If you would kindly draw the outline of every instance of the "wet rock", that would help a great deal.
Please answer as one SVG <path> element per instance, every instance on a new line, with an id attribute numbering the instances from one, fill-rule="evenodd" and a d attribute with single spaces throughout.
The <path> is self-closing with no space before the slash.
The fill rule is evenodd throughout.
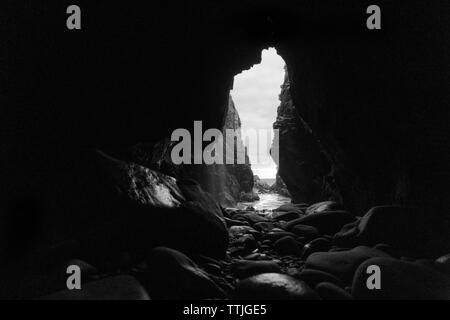
<path id="1" fill-rule="evenodd" d="M 268 221 L 268 219 L 256 213 L 252 213 L 247 213 L 243 215 L 247 221 L 251 223 L 266 222 Z"/>
<path id="2" fill-rule="evenodd" d="M 342 226 L 349 223 L 354 221 L 355 217 L 345 211 L 325 211 L 321 212 L 302 217 L 298 219 L 293 220 L 287 223 L 286 230 L 291 231 L 294 226 L 300 224 L 312 226 L 317 228 L 320 233 L 332 235 L 341 230 Z"/>
<path id="3" fill-rule="evenodd" d="M 297 224 L 292 227 L 291 231 L 297 235 L 298 236 L 304 237 L 306 239 L 313 239 L 319 236 L 319 232 L 318 229 L 312 226 L 305 225 L 301 224 Z"/>
<path id="4" fill-rule="evenodd" d="M 342 280 L 346 284 L 352 281 L 354 273 L 360 264 L 366 260 L 375 257 L 390 257 L 385 252 L 368 247 L 360 246 L 347 251 L 335 252 L 319 252 L 311 254 L 306 261 L 305 266 L 306 268 L 320 270 L 332 274 Z"/>
<path id="5" fill-rule="evenodd" d="M 304 269 L 299 273 L 298 278 L 299 279 L 306 282 L 310 287 L 314 287 L 318 284 L 322 282 L 328 282 L 342 288 L 345 286 L 343 282 L 332 274 L 322 271 L 311 269 Z"/>
<path id="6" fill-rule="evenodd" d="M 65 290 L 40 298 L 43 300 L 150 300 L 150 298 L 146 291 L 136 279 L 130 276 L 122 275 L 87 283 L 83 285 L 81 290 Z"/>
<path id="7" fill-rule="evenodd" d="M 319 299 L 318 295 L 305 283 L 290 276 L 277 273 L 265 273 L 248 278 L 239 282 L 232 297 L 237 300 L 315 300 Z"/>
<path id="8" fill-rule="evenodd" d="M 364 262 L 358 269 L 353 280 L 352 291 L 353 298 L 358 299 L 365 299 L 426 300 L 446 300 L 450 299 L 450 276 L 425 266 L 414 263 L 388 258 L 374 258 Z M 368 280 L 367 268 L 372 265 L 379 266 L 381 273 L 381 290 L 369 290 L 367 286 L 367 278 Z"/>
<path id="9" fill-rule="evenodd" d="M 398 253 L 393 247 L 387 244 L 376 244 L 378 245 L 374 246 L 375 249 L 380 250 L 385 252 L 393 257 L 397 257 Z"/>
<path id="10" fill-rule="evenodd" d="M 244 226 L 249 224 L 243 221 L 230 219 L 228 218 L 224 218 L 224 219 L 226 223 L 227 227 L 236 226 Z"/>
<path id="11" fill-rule="evenodd" d="M 378 207 L 374 207 L 365 214 L 357 224 L 347 226 L 335 235 L 333 242 L 339 246 L 353 246 L 356 244 L 368 245 L 373 246 L 380 243 L 388 244 L 408 255 L 425 256 L 431 254 L 431 248 L 426 245 L 428 238 L 432 238 L 430 231 L 434 229 L 427 228 L 427 221 L 430 220 L 426 213 L 416 208 L 412 208 L 391 206 L 382 206 Z"/>
<path id="12" fill-rule="evenodd" d="M 326 300 L 352 300 L 352 296 L 344 289 L 332 283 L 328 282 L 323 282 L 318 284 L 315 288 L 316 291 L 321 298 L 321 299 Z"/>
<path id="13" fill-rule="evenodd" d="M 304 210 L 309 206 L 306 204 L 283 204 L 283 205 L 273 210 L 273 211 L 278 212 L 296 212 L 299 214 L 304 214 Z"/>
<path id="14" fill-rule="evenodd" d="M 302 251 L 302 258 L 305 259 L 311 255 L 312 253 L 319 252 L 324 252 L 329 250 L 331 246 L 331 242 L 328 240 L 324 238 L 318 238 L 305 245 Z"/>
<path id="15" fill-rule="evenodd" d="M 295 234 L 290 232 L 280 231 L 276 232 L 272 231 L 271 232 L 264 234 L 263 239 L 265 240 L 269 240 L 273 242 L 278 240 L 279 239 L 287 236 L 294 237 L 295 237 Z"/>
<path id="16" fill-rule="evenodd" d="M 68 266 L 74 265 L 79 267 L 82 276 L 81 279 L 82 283 L 84 283 L 84 281 L 88 281 L 97 277 L 98 277 L 99 271 L 95 267 L 88 263 L 82 260 L 78 259 L 72 259 L 67 262 L 64 267 L 64 270 L 66 270 Z"/>
<path id="17" fill-rule="evenodd" d="M 308 207 L 305 212 L 307 215 L 326 211 L 338 211 L 343 209 L 342 205 L 338 204 L 337 202 L 331 201 L 326 201 L 322 202 L 316 203 Z"/>
<path id="18" fill-rule="evenodd" d="M 249 226 L 233 226 L 229 228 L 228 231 L 231 237 L 238 237 L 246 234 L 250 234 L 254 232 L 256 232 L 256 230 Z"/>
<path id="19" fill-rule="evenodd" d="M 300 217 L 300 214 L 297 212 L 292 211 L 286 212 L 282 212 L 273 212 L 271 215 L 272 219 L 273 219 L 276 221 L 290 221 L 296 219 Z"/>
<path id="20" fill-rule="evenodd" d="M 274 245 L 275 250 L 281 255 L 292 255 L 299 256 L 301 253 L 301 248 L 294 238 L 289 236 L 285 236 L 275 242 Z"/>
<path id="21" fill-rule="evenodd" d="M 443 272 L 450 274 L 450 254 L 449 254 L 442 256 L 435 260 L 435 264 L 436 268 Z"/>
<path id="22" fill-rule="evenodd" d="M 194 299 L 215 298 L 224 297 L 225 295 L 221 288 L 216 285 L 207 273 L 202 270 L 190 259 L 182 253 L 172 249 L 164 247 L 160 247 L 152 250 L 148 256 L 147 260 L 148 266 L 148 271 L 143 277 L 143 281 L 150 294 L 153 299 Z"/>
<path id="23" fill-rule="evenodd" d="M 252 251 L 257 248 L 257 242 L 254 236 L 250 234 L 246 234 L 238 239 L 233 243 L 236 245 L 242 246 L 242 248 L 246 251 Z"/>
<path id="24" fill-rule="evenodd" d="M 261 232 L 262 231 L 267 232 L 269 231 L 275 227 L 273 223 L 269 222 L 258 222 L 259 223 L 255 223 L 253 226 L 256 230 Z"/>
<path id="25" fill-rule="evenodd" d="M 231 269 L 233 273 L 237 278 L 241 279 L 264 273 L 280 273 L 281 269 L 279 265 L 272 261 L 258 261 L 238 260 L 232 264 Z"/>

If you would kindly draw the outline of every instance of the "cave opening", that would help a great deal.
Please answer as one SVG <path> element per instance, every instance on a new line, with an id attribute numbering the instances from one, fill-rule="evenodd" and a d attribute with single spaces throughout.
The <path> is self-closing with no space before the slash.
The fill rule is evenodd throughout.
<path id="1" fill-rule="evenodd" d="M 230 99 L 239 115 L 242 138 L 254 178 L 253 190 L 259 200 L 249 202 L 254 199 L 244 196 L 242 200 L 244 205 L 252 204 L 257 209 L 273 209 L 282 204 L 289 201 L 289 194 L 282 180 L 278 175 L 279 155 L 279 129 L 275 128 L 279 116 L 281 90 L 286 79 L 286 63 L 273 47 L 262 50 L 260 63 L 254 65 L 249 69 L 243 71 L 235 76 L 232 90 L 230 92 Z"/>

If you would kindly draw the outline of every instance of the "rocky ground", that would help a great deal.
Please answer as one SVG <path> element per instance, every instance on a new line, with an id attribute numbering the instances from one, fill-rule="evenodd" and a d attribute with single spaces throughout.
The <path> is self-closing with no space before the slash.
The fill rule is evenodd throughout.
<path id="1" fill-rule="evenodd" d="M 229 232 L 229 246 L 223 258 L 213 258 L 198 254 L 188 254 L 166 247 L 159 247 L 151 250 L 144 261 L 118 271 L 115 277 L 99 275 L 93 267 L 82 261 L 83 270 L 94 280 L 86 285 L 83 295 L 102 293 L 112 286 L 117 289 L 107 293 L 115 298 L 164 299 L 319 299 L 329 300 L 368 299 L 450 299 L 450 254 L 439 257 L 417 257 L 424 252 L 419 242 L 423 242 L 414 220 L 408 227 L 401 229 L 396 221 L 401 221 L 412 213 L 410 208 L 392 207 L 375 207 L 362 217 L 355 217 L 335 202 L 324 202 L 309 206 L 305 204 L 285 205 L 271 212 L 259 212 L 250 207 L 245 210 L 224 209 L 224 218 Z M 370 290 L 367 286 L 367 268 L 372 265 L 380 266 L 381 290 Z M 68 291 L 49 296 L 49 298 L 66 298 Z"/>

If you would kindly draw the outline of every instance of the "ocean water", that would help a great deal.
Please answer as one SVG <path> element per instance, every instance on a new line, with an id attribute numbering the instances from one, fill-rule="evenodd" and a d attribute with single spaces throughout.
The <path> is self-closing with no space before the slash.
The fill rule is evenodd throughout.
<path id="1" fill-rule="evenodd" d="M 252 202 L 240 202 L 236 205 L 238 209 L 244 209 L 249 206 L 253 207 L 257 210 L 266 210 L 270 211 L 277 208 L 281 205 L 291 203 L 291 198 L 287 197 L 274 193 L 266 193 L 264 194 L 259 194 L 260 200 Z"/>

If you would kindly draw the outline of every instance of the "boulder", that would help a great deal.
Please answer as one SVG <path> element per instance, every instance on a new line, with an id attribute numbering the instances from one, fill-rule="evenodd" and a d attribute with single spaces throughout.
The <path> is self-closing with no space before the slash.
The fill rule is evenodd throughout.
<path id="1" fill-rule="evenodd" d="M 320 283 L 322 282 L 326 282 L 331 283 L 341 288 L 345 286 L 343 282 L 332 274 L 322 271 L 311 269 L 304 269 L 299 273 L 298 278 L 299 279 L 306 282 L 310 287 L 314 287 Z"/>
<path id="2" fill-rule="evenodd" d="M 447 254 L 436 259 L 434 263 L 437 269 L 438 269 L 443 272 L 450 274 L 450 254 Z"/>
<path id="3" fill-rule="evenodd" d="M 233 298 L 237 300 L 316 300 L 320 297 L 304 282 L 287 275 L 276 273 L 265 273 L 248 278 L 239 282 L 234 291 Z"/>
<path id="4" fill-rule="evenodd" d="M 239 260 L 234 262 L 231 266 L 231 270 L 236 277 L 240 279 L 245 278 L 264 273 L 281 273 L 281 268 L 277 263 L 273 261 L 255 261 L 243 260 Z"/>
<path id="5" fill-rule="evenodd" d="M 296 224 L 298 225 L 292 226 L 294 227 L 290 230 L 298 236 L 304 237 L 306 239 L 312 239 L 316 238 L 320 234 L 317 228 L 311 226 L 300 224 Z"/>
<path id="6" fill-rule="evenodd" d="M 428 239 L 432 238 L 430 234 L 433 229 L 427 228 L 427 223 L 430 219 L 424 211 L 416 208 L 412 208 L 395 206 L 379 206 L 371 209 L 361 218 L 359 222 L 352 225 L 348 225 L 335 235 L 333 242 L 338 246 L 349 247 L 357 245 L 364 245 L 373 246 L 382 243 L 390 245 L 395 249 L 401 250 L 406 255 L 421 256 L 426 256 L 431 254 L 431 248 L 426 245 Z"/>
<path id="7" fill-rule="evenodd" d="M 327 251 L 329 250 L 331 246 L 331 242 L 328 240 L 324 238 L 317 238 L 304 246 L 302 252 L 302 258 L 305 259 L 310 255 L 313 253 L 318 252 L 322 252 Z"/>
<path id="8" fill-rule="evenodd" d="M 354 273 L 361 263 L 373 257 L 390 257 L 385 252 L 368 247 L 360 246 L 347 251 L 335 252 L 319 252 L 311 254 L 306 260 L 305 267 L 309 269 L 315 269 L 329 273 L 337 277 L 346 284 L 351 283 Z"/>
<path id="9" fill-rule="evenodd" d="M 389 258 L 374 258 L 364 262 L 358 269 L 353 280 L 352 291 L 352 295 L 354 299 L 413 300 L 450 300 L 450 275 L 436 271 L 435 269 L 415 263 Z M 372 265 L 376 265 L 380 268 L 381 276 L 380 280 L 381 289 L 375 289 L 369 290 L 367 284 L 368 275 L 367 268 Z"/>
<path id="10" fill-rule="evenodd" d="M 323 282 L 318 284 L 315 288 L 316 291 L 321 298 L 321 299 L 326 300 L 350 300 L 353 298 L 352 297 L 347 291 L 340 287 L 332 283 L 328 282 Z"/>
<path id="11" fill-rule="evenodd" d="M 343 209 L 342 205 L 338 204 L 337 202 L 331 201 L 323 201 L 325 202 L 321 202 L 313 204 L 307 208 L 305 212 L 307 215 L 326 211 L 336 211 L 343 210 Z"/>
<path id="12" fill-rule="evenodd" d="M 294 211 L 289 211 L 285 212 L 281 211 L 275 211 L 270 215 L 273 220 L 278 221 L 290 221 L 296 219 L 300 217 L 300 215 L 298 212 Z"/>
<path id="13" fill-rule="evenodd" d="M 289 236 L 286 236 L 279 239 L 274 243 L 274 247 L 277 252 L 281 255 L 290 255 L 299 256 L 301 253 L 301 248 L 294 238 Z"/>
<path id="14" fill-rule="evenodd" d="M 316 227 L 320 233 L 332 235 L 341 230 L 342 226 L 347 224 L 356 220 L 354 216 L 345 211 L 325 211 L 305 216 L 291 221 L 287 223 L 286 228 L 289 231 L 291 231 L 295 225 L 301 224 Z"/>
<path id="15" fill-rule="evenodd" d="M 172 249 L 164 247 L 159 247 L 152 250 L 147 257 L 148 270 L 143 276 L 143 281 L 150 294 L 153 299 L 170 299 L 194 299 L 217 298 L 223 298 L 225 295 L 221 288 L 216 285 L 208 274 L 201 269 L 189 258 L 182 253 Z"/>
<path id="16" fill-rule="evenodd" d="M 42 300 L 117 300 L 150 300 L 150 298 L 146 291 L 136 279 L 130 276 L 125 275 L 121 275 L 83 284 L 81 290 L 68 290 L 68 289 L 39 298 Z"/>

